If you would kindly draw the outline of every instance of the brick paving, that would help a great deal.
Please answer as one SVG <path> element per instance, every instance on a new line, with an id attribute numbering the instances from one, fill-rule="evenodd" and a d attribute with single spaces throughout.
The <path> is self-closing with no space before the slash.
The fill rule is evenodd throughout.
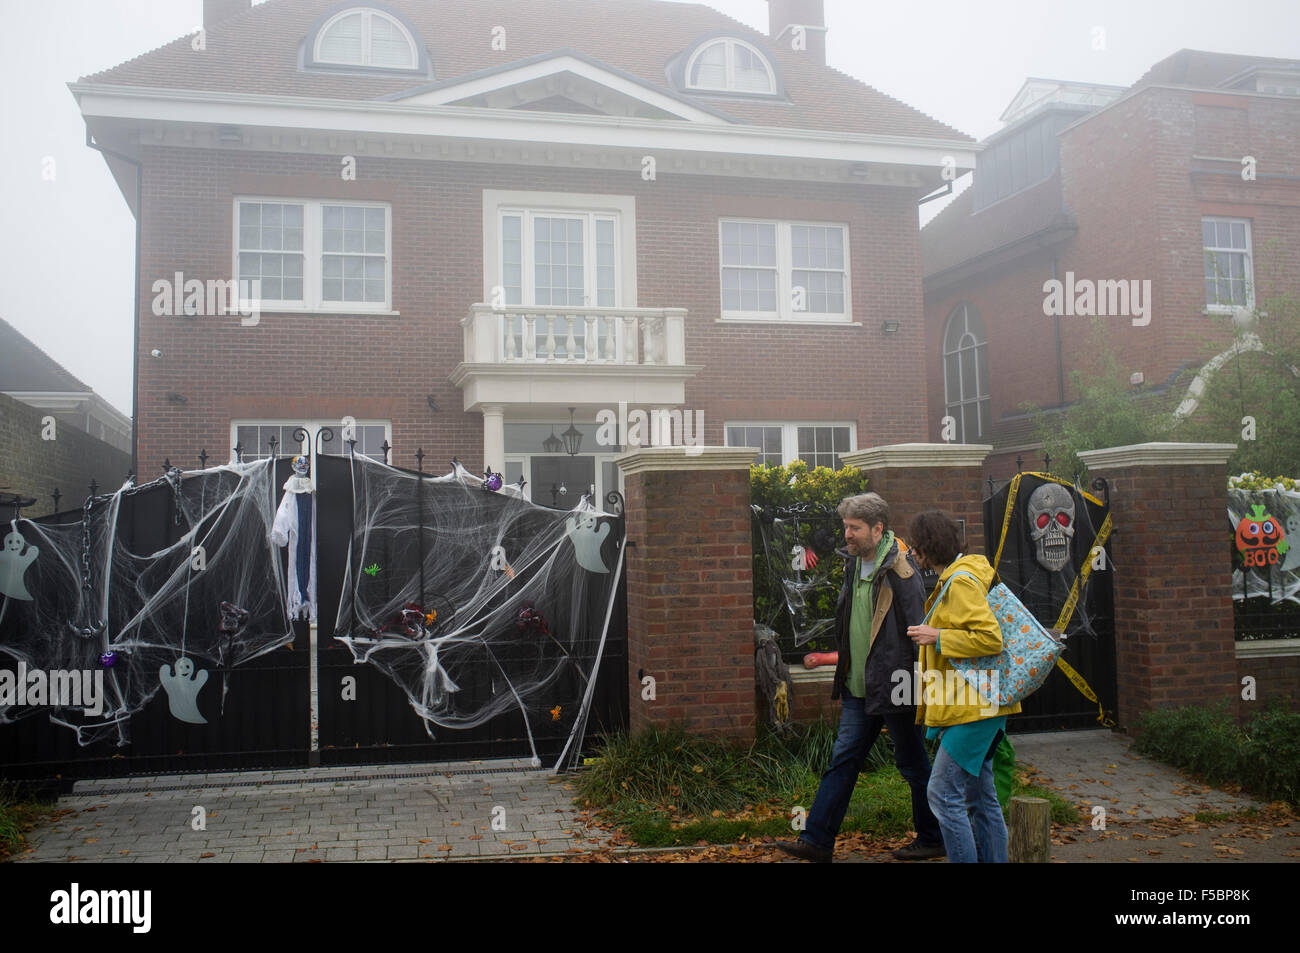
<path id="1" fill-rule="evenodd" d="M 16 861 L 56 862 L 219 863 L 457 860 L 527 856 L 597 848 L 606 841 L 603 832 L 587 828 L 572 805 L 573 779 L 530 768 L 524 760 L 229 773 L 84 781 L 58 801 L 58 810 L 69 812 L 27 835 L 28 849 Z M 198 806 L 205 815 L 204 829 L 194 829 Z"/>
<path id="2" fill-rule="evenodd" d="M 1132 739 L 1108 729 L 1011 735 L 1018 764 L 1032 765 L 1042 776 L 1041 783 L 1079 805 L 1086 817 L 1099 805 L 1115 820 L 1149 820 L 1205 812 L 1233 814 L 1250 807 L 1263 807 L 1262 803 L 1248 796 L 1232 794 L 1193 782 L 1174 768 L 1140 756 L 1131 750 Z"/>

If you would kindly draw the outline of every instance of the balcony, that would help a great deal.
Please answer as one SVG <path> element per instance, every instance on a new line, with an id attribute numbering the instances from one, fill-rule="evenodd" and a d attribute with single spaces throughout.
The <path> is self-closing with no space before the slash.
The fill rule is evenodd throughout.
<path id="1" fill-rule="evenodd" d="M 684 384 L 703 368 L 685 363 L 685 308 L 598 308 L 507 306 L 496 308 L 479 302 L 462 321 L 465 360 L 453 372 L 452 381 L 464 391 L 466 411 L 494 404 L 508 409 L 537 404 L 608 404 L 622 400 L 635 404 L 659 406 L 684 404 Z"/>

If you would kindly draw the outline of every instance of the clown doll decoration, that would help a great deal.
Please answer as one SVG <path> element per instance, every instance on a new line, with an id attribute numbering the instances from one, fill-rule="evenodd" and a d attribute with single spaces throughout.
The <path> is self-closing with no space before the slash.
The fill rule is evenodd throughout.
<path id="1" fill-rule="evenodd" d="M 293 473 L 284 486 L 285 493 L 279 506 L 273 524 L 271 539 L 276 546 L 288 548 L 288 612 L 291 620 L 304 619 L 315 623 L 317 616 L 317 580 L 315 543 L 316 529 L 313 485 L 309 476 L 310 462 L 306 456 L 296 454 L 291 461 Z"/>

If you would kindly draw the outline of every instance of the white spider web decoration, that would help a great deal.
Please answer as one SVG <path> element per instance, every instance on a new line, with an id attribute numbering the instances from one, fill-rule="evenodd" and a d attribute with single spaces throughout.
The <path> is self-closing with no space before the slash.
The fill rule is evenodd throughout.
<path id="1" fill-rule="evenodd" d="M 39 552 L 23 575 L 30 600 L 0 594 L 0 651 L 30 670 L 103 671 L 103 711 L 88 715 L 83 708 L 0 705 L 0 725 L 44 711 L 56 723 L 74 730 L 81 746 L 106 738 L 121 746 L 130 742 L 129 720 L 161 690 L 160 669 L 188 657 L 196 668 L 223 675 L 219 688 L 211 681 L 202 705 L 213 716 L 221 710 L 231 669 L 294 640 L 286 614 L 283 571 L 269 537 L 273 508 L 273 460 L 180 473 L 144 486 L 125 485 L 114 493 L 95 499 L 79 520 L 57 522 L 17 519 L 8 526 Z M 234 630 L 222 631 L 223 601 L 248 613 Z M 127 539 L 180 537 L 148 552 L 133 551 Z M 107 655 L 114 658 L 110 666 L 100 662 Z"/>
<path id="2" fill-rule="evenodd" d="M 469 729 L 511 712 L 518 712 L 536 766 L 538 735 L 564 732 L 564 748 L 555 767 L 577 756 L 589 711 L 623 563 L 622 522 L 596 510 L 585 496 L 572 511 L 557 511 L 533 504 L 514 485 L 486 491 L 483 480 L 458 465 L 445 477 L 420 477 L 357 455 L 352 462 L 355 524 L 333 637 L 348 647 L 356 661 L 375 665 L 401 688 L 432 739 L 437 728 Z"/>

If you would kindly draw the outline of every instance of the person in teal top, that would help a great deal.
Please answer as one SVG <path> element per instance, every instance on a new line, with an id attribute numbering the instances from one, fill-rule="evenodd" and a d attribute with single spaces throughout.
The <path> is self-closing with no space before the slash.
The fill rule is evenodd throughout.
<path id="1" fill-rule="evenodd" d="M 926 685 L 916 719 L 927 727 L 927 737 L 940 739 L 940 749 L 935 759 L 928 788 L 928 801 L 939 822 L 950 862 L 1007 862 L 1007 832 L 997 795 L 993 764 L 994 754 L 1005 731 L 1006 716 L 1020 711 L 1019 703 L 1003 706 L 984 698 L 960 676 L 950 661 L 995 655 L 1002 650 L 1002 632 L 987 599 L 988 589 L 997 574 L 982 555 L 963 555 L 964 542 L 959 524 L 945 512 L 929 511 L 915 515 L 909 526 L 909 538 L 920 565 L 940 573 L 936 588 L 928 600 L 925 622 L 909 627 L 907 634 L 920 649 L 920 665 Z"/>

